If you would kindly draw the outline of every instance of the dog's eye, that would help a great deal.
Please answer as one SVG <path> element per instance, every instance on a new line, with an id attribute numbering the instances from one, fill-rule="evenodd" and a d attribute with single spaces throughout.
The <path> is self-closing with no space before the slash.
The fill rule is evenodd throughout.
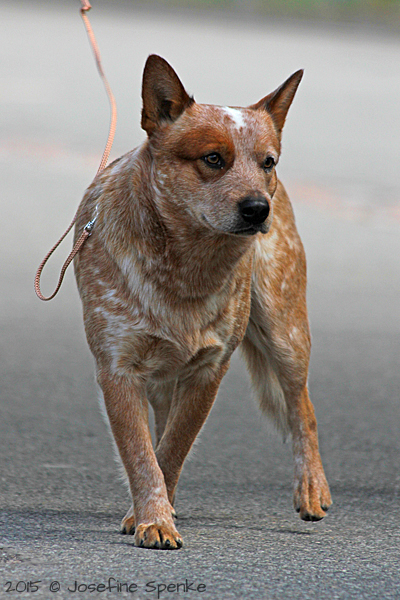
<path id="1" fill-rule="evenodd" d="M 225 166 L 225 162 L 221 156 L 217 153 L 212 153 L 203 157 L 203 160 L 209 167 L 217 169 L 221 169 Z"/>
<path id="2" fill-rule="evenodd" d="M 268 173 L 272 170 L 275 165 L 275 161 L 273 157 L 272 156 L 268 156 L 265 160 L 263 164 L 263 169 Z"/>

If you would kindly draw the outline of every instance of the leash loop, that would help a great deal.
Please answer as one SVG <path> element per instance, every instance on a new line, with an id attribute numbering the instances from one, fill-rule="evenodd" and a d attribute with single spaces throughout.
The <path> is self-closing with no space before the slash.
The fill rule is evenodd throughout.
<path id="1" fill-rule="evenodd" d="M 106 167 L 112 146 L 116 128 L 117 116 L 116 103 L 112 91 L 103 71 L 99 49 L 93 31 L 86 13 L 92 8 L 88 0 L 81 0 L 82 5 L 80 11 L 95 58 L 98 70 L 101 77 L 109 100 L 111 111 L 110 124 L 108 138 L 96 176 Z M 78 210 L 71 223 L 65 232 L 47 254 L 40 264 L 35 277 L 34 284 L 34 288 L 38 298 L 44 301 L 52 300 L 58 292 L 61 286 L 66 270 L 77 254 L 87 239 L 92 233 L 97 217 L 98 209 L 96 205 L 95 214 L 92 220 L 86 224 L 81 235 L 76 242 L 72 250 L 63 264 L 55 291 L 51 295 L 47 297 L 42 294 L 40 286 L 40 280 L 44 267 L 51 256 L 71 230 L 75 223 L 78 215 Z"/>

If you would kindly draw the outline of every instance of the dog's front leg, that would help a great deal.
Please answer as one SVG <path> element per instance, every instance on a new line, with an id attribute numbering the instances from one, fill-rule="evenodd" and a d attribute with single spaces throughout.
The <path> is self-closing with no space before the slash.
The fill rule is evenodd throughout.
<path id="1" fill-rule="evenodd" d="M 114 437 L 124 466 L 128 476 L 133 502 L 133 510 L 126 515 L 127 529 L 132 529 L 133 517 L 135 525 L 134 545 L 150 548 L 174 549 L 182 546 L 182 540 L 174 525 L 172 514 L 172 507 L 169 501 L 163 474 L 159 466 L 153 450 L 148 421 L 148 411 L 144 382 L 126 376 L 112 377 L 102 373 L 99 377 L 99 382 L 102 388 L 107 412 Z"/>
<path id="2" fill-rule="evenodd" d="M 169 499 L 173 505 L 177 485 L 184 461 L 204 423 L 211 409 L 217 394 L 220 383 L 229 366 L 229 362 L 222 365 L 214 375 L 210 377 L 210 370 L 206 368 L 199 370 L 190 378 L 186 378 L 178 382 L 174 394 L 165 430 L 156 451 L 158 462 L 163 472 Z"/>
<path id="3" fill-rule="evenodd" d="M 242 350 L 248 365 L 254 388 L 258 397 L 261 409 L 272 418 L 285 435 L 290 432 L 292 436 L 294 461 L 294 506 L 302 519 L 308 521 L 317 521 L 323 518 L 332 502 L 328 485 L 320 457 L 318 442 L 317 425 L 313 406 L 310 400 L 306 383 L 308 359 L 296 361 L 288 339 L 284 351 L 271 357 L 266 350 L 272 346 L 270 330 L 265 329 L 261 326 L 254 328 L 251 321 L 242 346 Z M 303 347 L 304 355 L 307 356 L 307 348 Z M 284 338 L 282 333 L 280 337 L 281 345 Z"/>
<path id="4" fill-rule="evenodd" d="M 317 521 L 323 518 L 332 502 L 320 456 L 318 444 L 317 425 L 313 406 L 309 398 L 307 385 L 299 396 L 290 397 L 287 393 L 288 419 L 293 441 L 294 469 L 294 506 L 302 519 L 308 521 Z"/>

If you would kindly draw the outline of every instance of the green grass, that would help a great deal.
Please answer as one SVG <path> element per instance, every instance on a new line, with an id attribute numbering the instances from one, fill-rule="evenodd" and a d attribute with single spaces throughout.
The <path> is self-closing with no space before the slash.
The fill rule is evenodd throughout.
<path id="1" fill-rule="evenodd" d="M 165 5 L 212 10 L 219 12 L 242 13 L 263 17 L 274 16 L 290 18 L 315 19 L 326 21 L 384 25 L 389 29 L 400 30 L 400 0 L 152 0 L 148 3 Z"/>

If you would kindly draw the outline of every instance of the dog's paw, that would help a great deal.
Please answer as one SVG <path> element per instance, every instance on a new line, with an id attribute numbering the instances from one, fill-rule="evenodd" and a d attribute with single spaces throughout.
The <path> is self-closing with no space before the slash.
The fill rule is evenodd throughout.
<path id="1" fill-rule="evenodd" d="M 183 543 L 182 539 L 174 526 L 163 523 L 148 523 L 138 525 L 135 532 L 134 541 L 135 546 L 156 549 L 178 549 L 182 547 Z"/>
<path id="2" fill-rule="evenodd" d="M 295 509 L 299 514 L 300 518 L 305 521 L 318 521 L 322 519 L 326 516 L 326 512 L 332 503 L 329 487 L 322 469 L 322 472 L 312 473 L 303 472 L 302 476 L 295 479 L 294 498 L 294 505 Z"/>
<path id="3" fill-rule="evenodd" d="M 135 532 L 135 519 L 134 514 L 133 507 L 132 505 L 124 517 L 121 522 L 120 529 L 120 533 L 124 535 L 133 535 Z M 177 515 L 175 510 L 176 509 L 172 508 L 171 514 L 174 519 L 176 519 Z"/>
<path id="4" fill-rule="evenodd" d="M 133 507 L 132 504 L 130 508 L 124 517 L 121 523 L 120 529 L 120 533 L 123 534 L 133 535 L 135 532 L 135 519 L 134 514 Z"/>
<path id="5" fill-rule="evenodd" d="M 135 519 L 133 516 L 129 518 L 124 518 L 121 523 L 120 529 L 120 533 L 122 534 L 133 535 L 135 532 Z"/>

